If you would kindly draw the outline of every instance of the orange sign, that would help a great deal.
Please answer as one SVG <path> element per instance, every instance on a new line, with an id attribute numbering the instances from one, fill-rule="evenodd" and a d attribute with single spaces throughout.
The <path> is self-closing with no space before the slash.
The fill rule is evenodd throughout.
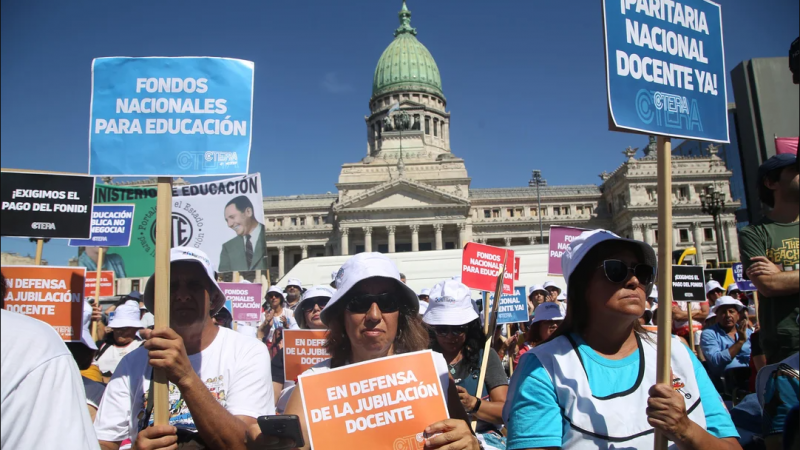
<path id="1" fill-rule="evenodd" d="M 284 340 L 284 362 L 285 380 L 296 380 L 299 375 L 312 366 L 330 357 L 325 347 L 327 330 L 287 330 L 283 330 Z"/>
<path id="2" fill-rule="evenodd" d="M 2 273 L 6 277 L 7 293 L 4 302 L 4 308 L 9 311 L 30 316 L 47 323 L 54 327 L 64 341 L 80 341 L 82 322 L 82 312 L 84 297 L 85 268 L 77 267 L 27 266 L 2 266 Z"/>
<path id="3" fill-rule="evenodd" d="M 389 357 L 350 365 L 324 372 L 299 376 L 298 382 L 308 427 L 311 447 L 317 450 L 348 450 L 359 447 L 368 442 L 370 448 L 424 449 L 423 431 L 430 424 L 449 418 L 441 383 L 434 364 L 433 353 L 429 350 Z"/>
<path id="4" fill-rule="evenodd" d="M 101 280 L 100 297 L 111 297 L 115 295 L 114 276 L 114 271 L 101 271 Z M 90 298 L 94 298 L 96 293 L 96 287 L 97 271 L 86 272 L 85 289 L 85 297 Z"/>

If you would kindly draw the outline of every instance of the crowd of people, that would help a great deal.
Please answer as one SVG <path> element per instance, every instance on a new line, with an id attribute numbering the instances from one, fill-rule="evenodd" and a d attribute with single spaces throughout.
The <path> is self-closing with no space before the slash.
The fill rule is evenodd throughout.
<path id="1" fill-rule="evenodd" d="M 450 417 L 421 429 L 425 449 L 652 448 L 656 429 L 680 449 L 790 448 L 797 445 L 798 401 L 798 206 L 800 199 L 796 158 L 778 155 L 761 166 L 761 201 L 771 208 L 764 219 L 741 230 L 741 260 L 759 295 L 758 313 L 754 294 L 710 279 L 706 284 L 706 301 L 687 303 L 658 298 L 655 249 L 643 242 L 622 238 L 606 230 L 586 231 L 570 243 L 561 260 L 564 287 L 551 280 L 527 289 L 528 322 L 488 329 L 483 304 L 457 276 L 415 293 L 390 258 L 379 253 L 360 253 L 348 259 L 328 284 L 304 287 L 301 280 L 288 279 L 284 288 L 272 285 L 265 294 L 259 326 L 236 326 L 210 259 L 198 249 L 179 247 L 171 249 L 169 328 L 153 329 L 154 289 L 159 273 L 150 278 L 143 293 L 131 292 L 105 311 L 96 302 L 84 304 L 81 341 L 64 344 L 52 328 L 33 319 L 2 310 L 2 449 L 66 448 L 135 449 L 293 449 L 297 443 L 282 436 L 264 434 L 256 419 L 264 415 L 298 415 L 305 444 L 309 448 L 306 412 L 295 380 L 284 379 L 284 329 L 326 330 L 325 346 L 330 357 L 305 372 L 322 373 L 337 368 L 431 348 Z M 658 308 L 666 303 L 673 315 L 672 385 L 656 383 Z M 169 425 L 153 425 L 154 368 L 165 373 L 169 396 Z M 88 330 L 97 326 L 96 340 Z M 0 284 L 5 299 L 5 279 Z"/>

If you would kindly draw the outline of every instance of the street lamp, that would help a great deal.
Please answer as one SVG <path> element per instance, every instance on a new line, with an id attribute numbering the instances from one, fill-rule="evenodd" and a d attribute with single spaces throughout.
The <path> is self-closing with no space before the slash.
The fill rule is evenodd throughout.
<path id="1" fill-rule="evenodd" d="M 539 188 L 547 185 L 547 181 L 541 177 L 541 170 L 532 170 L 532 178 L 529 182 L 529 187 L 536 187 L 537 195 L 537 214 L 539 219 L 540 237 L 540 243 L 543 244 L 543 233 L 542 220 L 540 192 Z"/>
<path id="2" fill-rule="evenodd" d="M 701 198 L 701 209 L 703 213 L 712 215 L 715 231 L 717 235 L 717 255 L 720 263 L 726 261 L 725 248 L 723 236 L 721 229 L 721 222 L 719 216 L 725 212 L 725 201 L 724 194 L 716 190 L 713 185 L 708 187 L 705 194 Z"/>

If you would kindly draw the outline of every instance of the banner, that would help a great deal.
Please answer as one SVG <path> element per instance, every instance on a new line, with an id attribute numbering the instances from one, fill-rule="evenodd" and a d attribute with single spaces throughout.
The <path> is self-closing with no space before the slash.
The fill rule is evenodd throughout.
<path id="1" fill-rule="evenodd" d="M 775 137 L 775 142 L 776 154 L 783 154 L 785 153 L 797 155 L 798 147 L 798 137 Z"/>
<path id="2" fill-rule="evenodd" d="M 119 247 L 126 247 L 130 245 L 133 221 L 135 209 L 135 205 L 94 205 L 92 209 L 92 216 L 91 237 L 88 239 L 70 239 L 68 245 L 73 247 L 88 246 Z"/>
<path id="3" fill-rule="evenodd" d="M 548 275 L 563 275 L 561 264 L 561 257 L 566 250 L 569 243 L 582 233 L 588 230 L 581 228 L 558 226 L 551 226 L 549 235 Z"/>
<path id="4" fill-rule="evenodd" d="M 111 297 L 115 296 L 114 271 L 101 271 L 100 297 Z M 87 298 L 95 298 L 96 290 L 97 271 L 93 272 L 86 272 L 84 296 Z"/>
<path id="5" fill-rule="evenodd" d="M 464 248 L 462 255 L 462 283 L 473 289 L 490 292 L 494 292 L 499 274 L 507 254 L 506 270 L 504 276 L 503 293 L 512 294 L 515 269 L 514 265 L 515 261 L 514 251 L 502 248 L 469 242 Z"/>
<path id="6" fill-rule="evenodd" d="M 514 281 L 519 281 L 520 273 L 520 266 L 521 258 L 519 257 L 515 257 L 514 262 Z"/>
<path id="7" fill-rule="evenodd" d="M 227 58 L 197 57 L 149 57 L 143 58 L 111 57 L 94 59 L 92 65 L 92 97 L 91 101 L 89 173 L 93 175 L 156 176 L 194 176 L 247 174 L 251 142 L 254 66 L 253 62 Z"/>
<path id="8" fill-rule="evenodd" d="M 705 292 L 705 288 L 704 271 L 702 266 L 673 265 L 672 274 L 673 279 L 672 284 L 673 301 L 682 301 L 699 302 L 706 301 Z"/>
<path id="9" fill-rule="evenodd" d="M 230 283 L 220 282 L 219 285 L 222 290 L 226 300 L 231 302 L 230 306 L 232 307 L 231 313 L 234 321 L 247 322 L 259 322 L 261 315 L 261 284 L 243 283 Z"/>
<path id="10" fill-rule="evenodd" d="M 732 271 L 735 282 L 740 290 L 745 292 L 752 291 L 758 291 L 757 287 L 748 279 L 744 279 L 744 271 L 742 263 L 734 263 L 732 267 Z"/>
<path id="11" fill-rule="evenodd" d="M 264 229 L 263 195 L 260 174 L 255 174 L 244 177 L 184 186 L 173 187 L 173 245 L 194 247 L 204 251 L 220 272 L 267 270 L 265 234 Z M 248 255 L 248 243 L 252 250 Z"/>
<path id="12" fill-rule="evenodd" d="M 4 172 L 0 178 L 0 198 L 2 214 L 0 225 L 0 236 L 36 238 L 88 238 L 90 234 L 94 184 L 94 178 L 89 176 L 15 172 Z"/>
<path id="13" fill-rule="evenodd" d="M 283 331 L 284 359 L 284 373 L 286 381 L 292 381 L 297 379 L 301 374 L 314 365 L 330 357 L 325 346 L 327 330 L 294 330 L 286 329 Z"/>
<path id="14" fill-rule="evenodd" d="M 644 133 L 725 143 L 729 142 L 726 78 L 720 5 L 707 0 L 686 0 L 679 2 L 660 0 L 603 0 L 603 10 L 609 121 L 609 128 L 613 130 L 628 130 Z"/>
<path id="15" fill-rule="evenodd" d="M 526 295 L 526 288 L 523 286 L 517 286 L 513 295 L 503 294 L 500 299 L 500 303 L 498 309 L 497 320 L 496 324 L 503 324 L 524 322 L 527 323 L 529 319 Z M 490 309 L 494 299 L 494 293 L 489 293 L 490 303 Z"/>
<path id="16" fill-rule="evenodd" d="M 448 418 L 442 385 L 434 364 L 433 353 L 429 350 L 403 354 L 349 365 L 324 372 L 299 376 L 298 383 L 307 423 L 310 446 L 316 450 L 349 450 L 360 447 L 367 443 L 369 448 L 382 449 L 421 448 L 423 443 L 422 432 L 429 425 Z"/>
<path id="17" fill-rule="evenodd" d="M 26 315 L 50 324 L 66 342 L 80 342 L 84 301 L 84 291 L 85 269 L 74 267 L 36 266 L 2 266 L 2 272 L 6 279 L 7 293 L 4 299 L 4 310 Z"/>

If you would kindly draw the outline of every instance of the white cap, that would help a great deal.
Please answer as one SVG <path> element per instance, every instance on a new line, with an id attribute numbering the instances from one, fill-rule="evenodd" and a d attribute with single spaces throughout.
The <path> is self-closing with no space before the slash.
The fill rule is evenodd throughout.
<path id="1" fill-rule="evenodd" d="M 657 303 L 658 299 L 658 289 L 656 285 L 654 285 L 651 292 L 648 296 L 648 298 L 653 298 Z"/>
<path id="2" fill-rule="evenodd" d="M 529 297 L 536 291 L 542 291 L 546 294 L 548 293 L 547 292 L 543 285 L 533 285 L 528 288 L 528 291 L 527 296 Z"/>
<path id="3" fill-rule="evenodd" d="M 716 313 L 714 311 L 710 311 L 705 320 L 706 321 L 708 320 L 716 317 Z"/>
<path id="4" fill-rule="evenodd" d="M 237 324 L 236 332 L 253 338 L 257 338 L 257 328 L 252 326 L 240 324 Z"/>
<path id="5" fill-rule="evenodd" d="M 318 285 L 306 290 L 301 299 L 295 307 L 293 315 L 296 322 L 301 329 L 307 329 L 308 327 L 305 321 L 305 316 L 302 307 L 303 302 L 310 299 L 319 298 L 331 298 L 335 291 L 336 290 L 328 285 Z"/>
<path id="6" fill-rule="evenodd" d="M 706 283 L 705 288 L 706 294 L 707 294 L 712 291 L 718 289 L 724 291 L 723 287 L 721 285 L 718 281 L 712 279 Z"/>
<path id="7" fill-rule="evenodd" d="M 176 262 L 187 261 L 195 262 L 202 267 L 211 285 L 212 292 L 210 293 L 212 301 L 211 310 L 212 315 L 216 314 L 225 302 L 225 297 L 215 278 L 216 268 L 206 254 L 201 250 L 190 247 L 173 247 L 170 252 L 170 261 L 171 265 Z M 150 312 L 154 312 L 154 285 L 156 274 L 154 274 L 148 281 L 145 288 L 144 297 L 144 301 L 145 305 Z"/>
<path id="8" fill-rule="evenodd" d="M 562 290 L 554 281 L 549 280 L 545 282 L 543 286 L 544 289 L 547 290 L 547 288 L 552 287 L 558 290 L 559 294 Z"/>
<path id="9" fill-rule="evenodd" d="M 108 327 L 113 329 L 116 328 L 124 328 L 128 327 L 139 328 L 144 328 L 140 320 L 140 310 L 137 302 L 130 301 L 116 308 L 114 318 L 109 322 Z"/>
<path id="10" fill-rule="evenodd" d="M 730 296 L 732 292 L 736 291 L 741 292 L 741 291 L 738 286 L 736 282 L 729 284 L 726 289 L 726 295 L 729 296 Z"/>
<path id="11" fill-rule="evenodd" d="M 713 305 L 712 311 L 716 314 L 717 310 L 721 307 L 728 306 L 735 306 L 740 313 L 745 307 L 740 301 L 729 296 L 723 296 L 716 300 L 714 307 Z"/>
<path id="12" fill-rule="evenodd" d="M 323 323 L 328 325 L 335 311 L 335 306 L 340 299 L 346 298 L 354 286 L 361 281 L 372 278 L 384 278 L 396 281 L 396 289 L 407 303 L 411 313 L 418 314 L 419 301 L 415 292 L 400 280 L 400 273 L 394 262 L 383 254 L 375 252 L 363 252 L 349 258 L 339 270 L 336 277 L 335 282 L 337 289 L 329 302 L 323 310 L 320 317 Z"/>
<path id="13" fill-rule="evenodd" d="M 541 321 L 548 320 L 564 320 L 565 317 L 560 306 L 556 303 L 548 302 L 540 305 L 536 308 L 531 324 Z"/>
<path id="14" fill-rule="evenodd" d="M 428 303 L 424 302 L 420 302 L 419 307 L 419 314 L 420 316 L 424 316 L 428 308 Z"/>
<path id="15" fill-rule="evenodd" d="M 95 342 L 92 338 L 90 330 L 92 310 L 92 305 L 85 301 L 84 300 L 82 315 L 81 341 L 84 345 L 92 350 L 96 350 L 98 349 Z"/>
<path id="16" fill-rule="evenodd" d="M 640 241 L 622 238 L 608 230 L 598 229 L 583 232 L 570 243 L 562 256 L 561 260 L 562 272 L 568 286 L 570 282 L 570 277 L 590 250 L 602 242 L 611 240 L 627 244 L 636 248 L 641 251 L 644 256 L 644 263 L 650 265 L 657 271 L 657 260 L 654 249 L 650 245 Z M 646 294 L 649 295 L 649 290 L 652 285 L 646 288 Z"/>
<path id="17" fill-rule="evenodd" d="M 567 298 L 566 293 L 562 292 L 558 294 L 557 299 L 558 301 L 562 301 L 562 302 L 566 301 Z"/>
<path id="18" fill-rule="evenodd" d="M 432 290 L 427 311 L 423 317 L 423 322 L 429 325 L 463 325 L 479 318 L 473 307 L 470 288 L 463 284 L 454 280 L 445 280 L 435 285 Z"/>
<path id="19" fill-rule="evenodd" d="M 290 286 L 295 286 L 299 288 L 302 288 L 302 284 L 299 279 L 293 278 L 289 278 L 286 285 L 287 289 Z"/>
<path id="20" fill-rule="evenodd" d="M 423 296 L 421 295 L 430 296 L 431 289 L 427 288 L 425 288 L 421 290 L 418 296 Z"/>
<path id="21" fill-rule="evenodd" d="M 265 298 L 269 296 L 270 292 L 279 295 L 285 302 L 285 296 L 283 290 L 281 289 L 277 286 L 276 285 L 272 285 L 268 290 L 266 295 Z"/>

